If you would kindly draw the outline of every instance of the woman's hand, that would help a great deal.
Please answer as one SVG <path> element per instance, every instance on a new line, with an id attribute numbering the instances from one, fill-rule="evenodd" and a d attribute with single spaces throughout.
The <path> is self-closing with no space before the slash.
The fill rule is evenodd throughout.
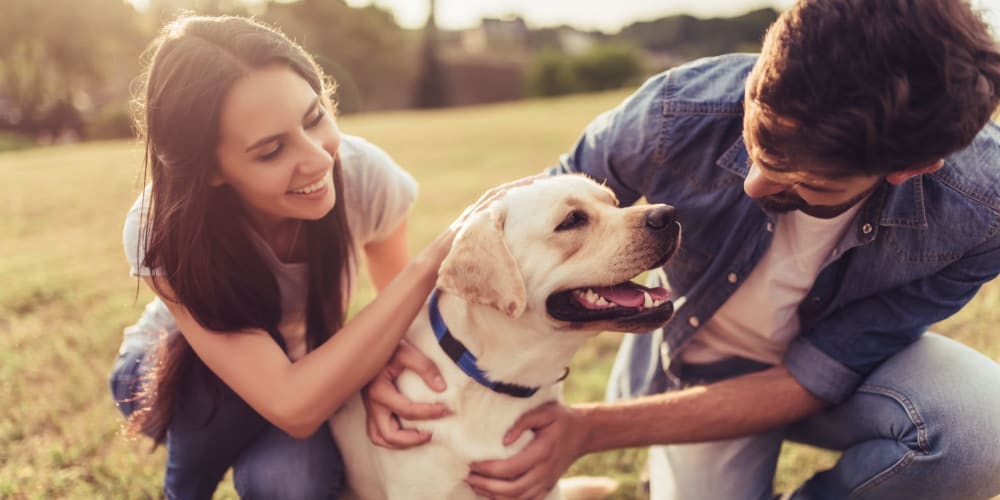
<path id="1" fill-rule="evenodd" d="M 369 437 L 374 444 L 391 449 L 401 449 L 420 445 L 430 440 L 431 434 L 413 429 L 404 429 L 400 423 L 400 417 L 410 420 L 423 420 L 443 417 L 452 413 L 444 404 L 426 403 L 416 403 L 406 398 L 395 386 L 395 381 L 404 370 L 409 370 L 419 375 L 430 388 L 438 392 L 446 390 L 446 385 L 437 368 L 432 361 L 404 340 L 400 344 L 393 356 L 385 367 L 361 392 L 367 412 L 367 428 Z"/>
<path id="2" fill-rule="evenodd" d="M 431 243 L 429 249 L 435 253 L 439 263 L 444 259 L 451 247 L 452 241 L 467 220 L 473 215 L 485 209 L 495 201 L 501 198 L 511 189 L 530 184 L 538 180 L 551 177 L 548 173 L 541 173 L 511 181 L 487 190 L 476 202 L 468 206 L 456 220 L 450 224 L 448 228 Z"/>
<path id="3" fill-rule="evenodd" d="M 514 188 L 530 184 L 540 179 L 551 177 L 548 173 L 541 173 L 513 180 L 495 187 L 488 190 L 474 203 L 466 208 L 460 216 L 448 228 L 456 233 L 469 217 L 489 206 L 494 201 L 505 195 L 507 191 Z"/>

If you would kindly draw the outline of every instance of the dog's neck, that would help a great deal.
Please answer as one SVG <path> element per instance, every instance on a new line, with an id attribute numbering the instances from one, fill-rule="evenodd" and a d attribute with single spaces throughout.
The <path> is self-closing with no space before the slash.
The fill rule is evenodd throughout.
<path id="1" fill-rule="evenodd" d="M 438 309 L 452 336 L 465 345 L 469 352 L 477 358 L 477 366 L 493 381 L 529 387 L 540 387 L 554 384 L 563 377 L 573 355 L 583 342 L 597 332 L 556 331 L 549 319 L 540 316 L 536 321 L 531 321 L 529 315 L 545 315 L 544 311 L 536 311 L 528 308 L 520 318 L 515 320 L 491 307 L 469 302 L 452 294 L 441 292 L 438 301 Z"/>

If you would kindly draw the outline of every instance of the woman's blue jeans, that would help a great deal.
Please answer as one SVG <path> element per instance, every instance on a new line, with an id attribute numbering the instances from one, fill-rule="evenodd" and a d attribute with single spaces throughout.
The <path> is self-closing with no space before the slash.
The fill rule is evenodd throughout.
<path id="1" fill-rule="evenodd" d="M 193 385 L 185 389 L 185 397 L 180 401 L 167 434 L 167 462 L 164 480 L 164 494 L 169 499 L 210 499 L 218 484 L 228 469 L 233 467 L 233 482 L 240 497 L 247 499 L 313 499 L 338 498 L 344 489 L 344 466 L 327 424 L 323 425 L 309 438 L 296 440 L 265 420 L 228 388 L 223 389 L 221 400 L 213 405 L 210 390 Z M 127 417 L 140 406 L 135 397 L 141 387 L 144 351 L 130 352 L 119 353 L 111 377 L 110 386 L 118 408 Z"/>
<path id="2" fill-rule="evenodd" d="M 782 442 L 788 440 L 843 452 L 834 468 L 818 472 L 795 490 L 791 497 L 796 500 L 859 499 L 951 500 L 986 499 L 1000 493 L 1000 364 L 958 342 L 930 333 L 889 359 L 873 372 L 845 403 L 785 428 L 737 439 L 703 443 L 651 447 L 649 454 L 651 499 L 771 500 L 773 494 L 772 483 Z M 767 367 L 746 359 L 712 365 L 697 365 L 693 375 L 686 365 L 679 370 L 682 377 L 693 376 L 707 383 Z M 677 379 L 666 382 L 668 387 L 678 383 Z"/>

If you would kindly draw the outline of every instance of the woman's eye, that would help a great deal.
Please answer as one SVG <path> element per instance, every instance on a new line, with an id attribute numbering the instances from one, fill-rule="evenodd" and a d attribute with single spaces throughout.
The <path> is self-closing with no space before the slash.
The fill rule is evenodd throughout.
<path id="1" fill-rule="evenodd" d="M 573 229 L 585 225 L 588 221 L 588 215 L 584 212 L 579 210 L 575 210 L 570 212 L 562 222 L 557 226 L 556 231 L 563 231 Z"/>
<path id="2" fill-rule="evenodd" d="M 268 161 L 276 158 L 283 148 L 282 145 L 279 144 L 271 151 L 259 157 L 259 160 L 264 161 Z"/>
<path id="3" fill-rule="evenodd" d="M 317 113 L 316 117 L 312 121 L 307 124 L 307 128 L 312 128 L 320 124 L 325 116 L 325 113 L 321 108 Z"/>

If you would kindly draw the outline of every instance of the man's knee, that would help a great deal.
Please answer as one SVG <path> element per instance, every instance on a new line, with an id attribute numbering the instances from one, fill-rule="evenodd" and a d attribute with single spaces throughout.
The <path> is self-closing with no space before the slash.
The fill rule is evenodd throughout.
<path id="1" fill-rule="evenodd" d="M 987 357 L 957 342 L 938 335 L 929 334 L 884 363 L 864 381 L 854 396 L 843 405 L 796 426 L 793 435 L 803 431 L 810 438 L 800 440 L 816 445 L 845 450 L 859 446 L 867 448 L 863 462 L 882 472 L 877 477 L 891 484 L 891 476 L 898 476 L 897 481 L 925 484 L 928 494 L 939 489 L 963 498 L 989 497 L 1000 493 L 1000 477 L 994 472 L 1000 468 L 1000 453 L 995 445 L 1000 441 L 1000 393 L 995 386 L 1000 377 L 1000 365 Z M 881 441 L 883 448 L 871 448 Z"/>
<path id="2" fill-rule="evenodd" d="M 859 394 L 879 395 L 890 400 L 911 422 L 914 430 L 921 432 L 919 445 L 926 453 L 944 452 L 957 454 L 994 467 L 1000 466 L 1000 454 L 995 445 L 1000 439 L 1000 390 L 995 386 L 1000 379 L 1000 365 L 982 354 L 960 343 L 935 334 L 927 334 L 913 345 L 888 360 L 867 379 L 858 390 Z"/>

